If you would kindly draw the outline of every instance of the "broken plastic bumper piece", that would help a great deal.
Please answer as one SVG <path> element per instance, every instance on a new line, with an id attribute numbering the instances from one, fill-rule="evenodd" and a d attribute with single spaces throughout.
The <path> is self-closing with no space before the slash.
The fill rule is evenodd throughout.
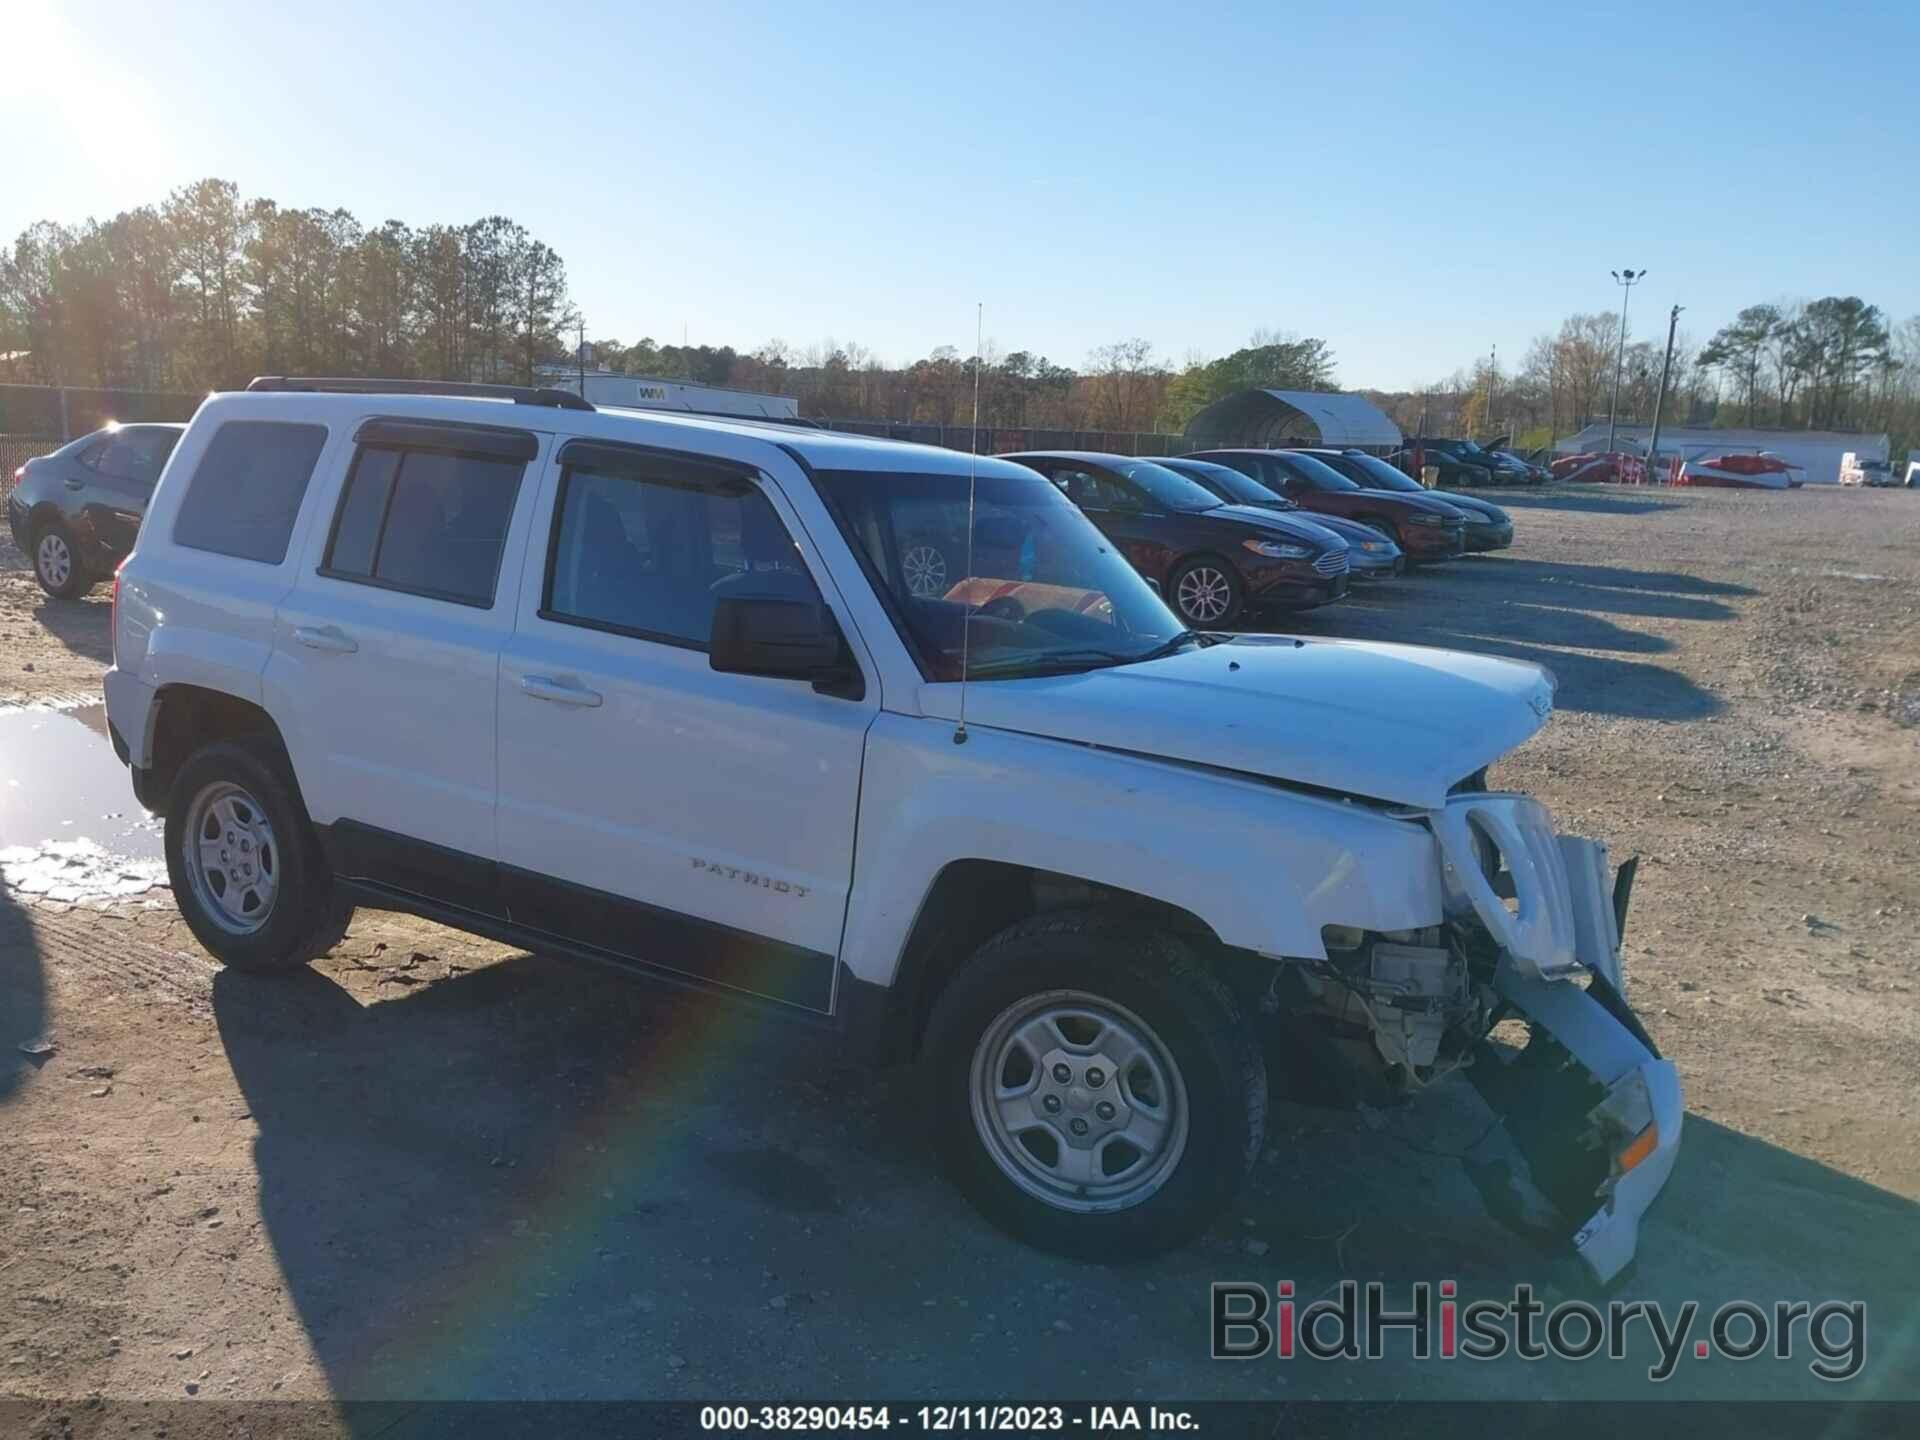
<path id="1" fill-rule="evenodd" d="M 1515 1055 L 1483 1042 L 1468 1076 L 1501 1117 L 1527 1162 L 1533 1181 L 1564 1222 L 1573 1248 L 1595 1277 L 1605 1283 L 1619 1274 L 1636 1253 L 1639 1220 L 1665 1185 L 1677 1154 L 1685 1105 L 1675 1067 L 1660 1056 L 1626 1000 L 1619 946 L 1633 877 L 1633 861 L 1613 876 L 1604 845 L 1554 832 L 1546 809 L 1523 795 L 1473 793 L 1455 797 L 1429 820 L 1441 848 L 1443 879 L 1449 913 L 1476 915 L 1502 953 L 1493 988 L 1529 1024 L 1529 1043 Z M 1574 980 L 1582 974 L 1593 977 L 1584 989 Z"/>
<path id="2" fill-rule="evenodd" d="M 1667 1182 L 1676 1158 L 1683 1125 L 1684 1101 L 1676 1069 L 1644 1042 L 1644 1031 L 1606 980 L 1597 977 L 1590 989 L 1531 978 L 1504 964 L 1495 977 L 1495 989 L 1530 1023 L 1531 1042 L 1513 1061 L 1476 1064 L 1468 1073 L 1504 1121 L 1527 1160 L 1534 1182 L 1571 1226 L 1571 1247 L 1598 1281 L 1611 1281 L 1631 1262 L 1637 1247 L 1639 1222 Z"/>

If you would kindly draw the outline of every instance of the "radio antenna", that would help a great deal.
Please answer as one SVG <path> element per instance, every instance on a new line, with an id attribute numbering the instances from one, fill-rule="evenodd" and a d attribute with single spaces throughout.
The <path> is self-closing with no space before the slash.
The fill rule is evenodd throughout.
<path id="1" fill-rule="evenodd" d="M 973 413 L 971 431 L 967 520 L 966 584 L 971 588 L 974 568 L 974 528 L 980 409 L 980 382 L 983 363 L 983 302 L 976 302 L 976 349 L 974 359 Z M 963 598 L 962 667 L 959 696 L 959 719 L 952 741 L 957 745 L 967 744 L 966 703 L 970 647 L 971 615 Z"/>

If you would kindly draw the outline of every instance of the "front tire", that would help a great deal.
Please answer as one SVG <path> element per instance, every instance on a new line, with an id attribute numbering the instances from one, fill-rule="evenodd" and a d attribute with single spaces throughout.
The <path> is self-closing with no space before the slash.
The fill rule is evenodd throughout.
<path id="1" fill-rule="evenodd" d="M 1244 591 L 1240 578 L 1231 565 L 1210 556 L 1200 556 L 1185 561 L 1177 567 L 1170 578 L 1167 591 L 1176 611 L 1190 628 L 1205 630 L 1229 626 L 1239 620 L 1244 604 Z"/>
<path id="2" fill-rule="evenodd" d="M 1015 925 L 981 947 L 939 998 L 928 1025 L 923 1057 L 937 1148 L 951 1180 L 994 1224 L 1037 1248 L 1088 1260 L 1121 1261 L 1155 1255 L 1195 1237 L 1223 1210 L 1250 1170 L 1263 1141 L 1268 1086 L 1264 1060 L 1226 989 L 1200 965 L 1184 942 L 1113 911 L 1066 911 L 1037 916 Z"/>
<path id="3" fill-rule="evenodd" d="M 276 972 L 300 967 L 332 947 L 343 934 L 352 909 L 339 901 L 312 827 L 277 746 L 262 738 L 213 743 L 193 755 L 180 769 L 170 794 L 165 829 L 165 853 L 176 902 L 191 931 L 210 954 L 232 969 Z"/>
<path id="4" fill-rule="evenodd" d="M 94 582 L 84 566 L 78 545 L 70 530 L 61 521 L 53 520 L 42 525 L 33 536 L 33 558 L 35 578 L 48 595 L 63 600 L 79 598 L 89 590 Z"/>

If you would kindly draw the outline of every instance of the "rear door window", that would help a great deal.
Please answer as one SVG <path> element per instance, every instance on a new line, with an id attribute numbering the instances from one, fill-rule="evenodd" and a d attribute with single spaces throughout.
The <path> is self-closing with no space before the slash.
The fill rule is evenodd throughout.
<path id="1" fill-rule="evenodd" d="M 216 431 L 194 473 L 174 524 L 173 540 L 182 546 L 278 566 L 284 560 L 292 529 L 328 432 L 322 425 L 274 421 L 227 421 Z"/>
<path id="2" fill-rule="evenodd" d="M 361 442 L 336 515 L 334 529 L 320 572 L 328 576 L 483 608 L 493 605 L 504 544 L 524 470 L 536 447 L 532 436 L 523 432 L 492 431 L 463 433 L 455 426 L 434 435 L 430 427 L 393 425 L 389 430 L 378 423 L 362 429 Z"/>
<path id="3" fill-rule="evenodd" d="M 1123 510 L 1140 508 L 1138 500 L 1124 484 L 1102 472 L 1063 465 L 1053 470 L 1051 477 L 1077 506 L 1091 510 Z"/>
<path id="4" fill-rule="evenodd" d="M 114 483 L 118 488 L 143 495 L 149 495 L 179 435 L 174 430 L 126 429 L 113 434 L 95 462 L 95 467 L 102 478 Z"/>

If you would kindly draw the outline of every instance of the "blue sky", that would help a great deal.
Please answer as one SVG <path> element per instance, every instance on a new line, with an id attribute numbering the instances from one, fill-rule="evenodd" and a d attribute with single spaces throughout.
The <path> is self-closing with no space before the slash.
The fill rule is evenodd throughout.
<path id="1" fill-rule="evenodd" d="M 504 212 L 561 251 L 592 334 L 736 344 L 854 340 L 899 363 L 946 342 L 970 352 L 976 299 L 994 342 L 1079 366 L 1093 346 L 1138 334 L 1171 361 L 1235 349 L 1259 326 L 1325 337 L 1345 385 L 1414 386 L 1499 346 L 1503 367 L 1566 313 L 1617 304 L 1610 268 L 1649 268 L 1633 299 L 1637 333 L 1652 334 L 1676 301 L 1696 341 L 1753 301 L 1856 292 L 1899 320 L 1920 312 L 1920 4 L 1577 6 L 796 5 L 415 4 L 46 6 L 13 0 L 0 24 L 19 60 L 0 89 L 0 238 L 39 218 L 104 217 L 209 173 L 287 205 L 346 206 L 363 221 L 454 222 Z"/>

